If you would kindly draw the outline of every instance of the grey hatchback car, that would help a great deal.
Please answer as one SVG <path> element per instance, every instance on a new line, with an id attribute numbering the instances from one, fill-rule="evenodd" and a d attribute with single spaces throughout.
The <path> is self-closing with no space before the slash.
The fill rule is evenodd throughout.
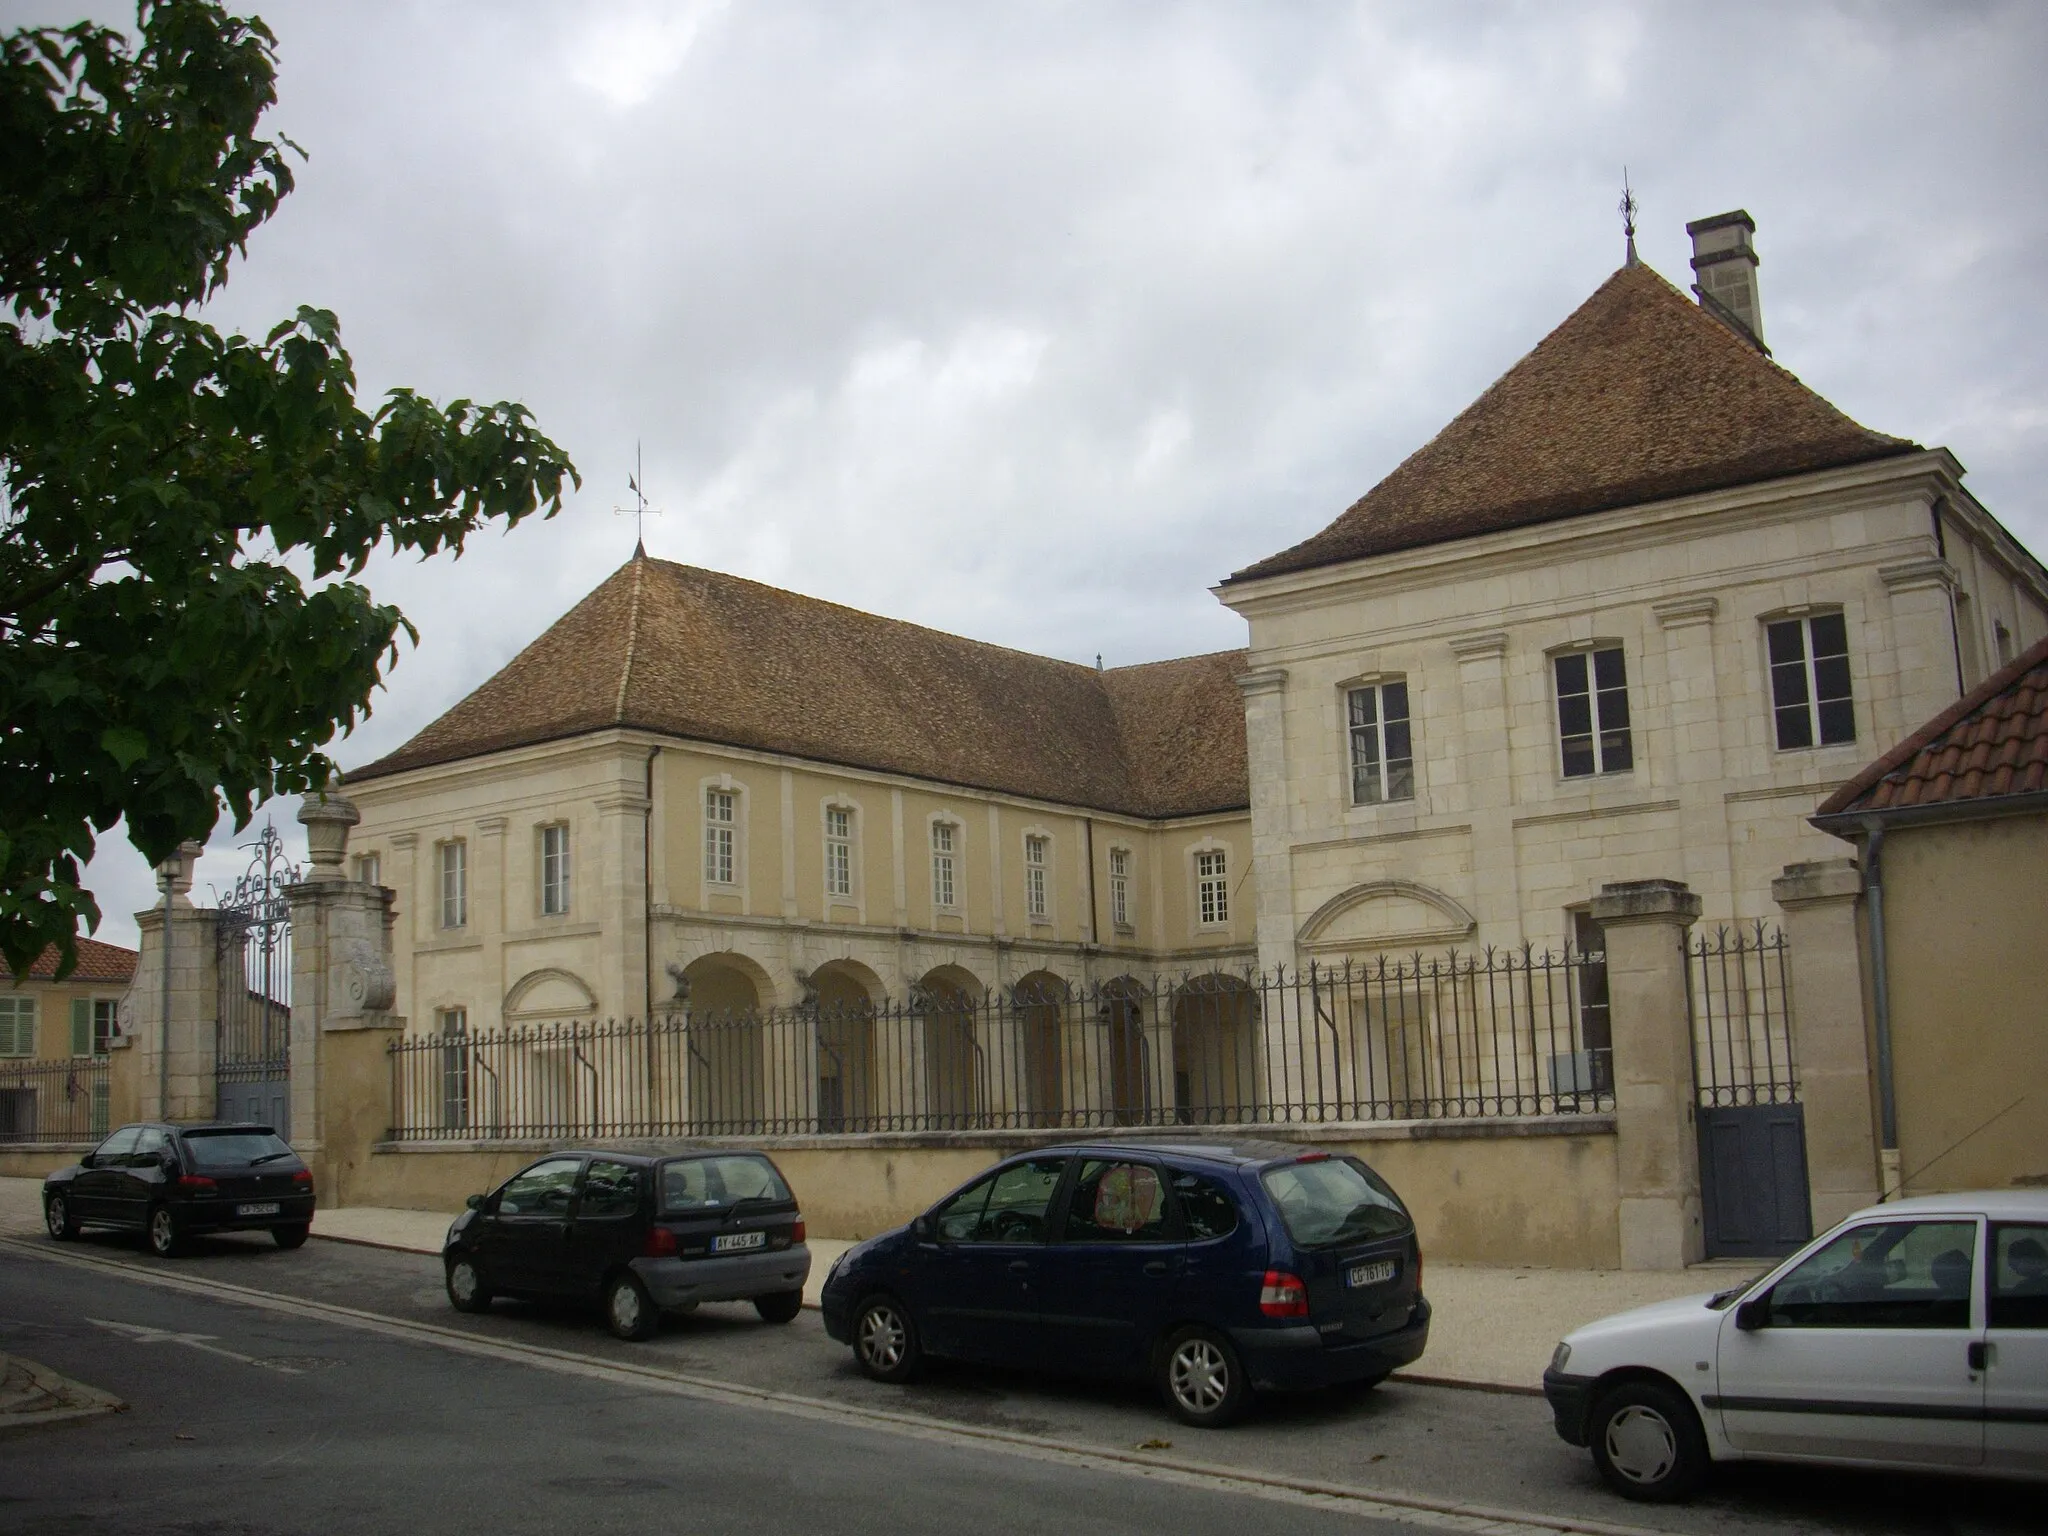
<path id="1" fill-rule="evenodd" d="M 622 1339 L 645 1340 L 657 1331 L 663 1313 L 686 1311 L 705 1301 L 751 1301 L 763 1321 L 786 1324 L 798 1315 L 810 1263 L 804 1221 L 791 1188 L 768 1156 L 749 1150 L 708 1149 L 653 1155 L 598 1150 L 554 1152 L 525 1168 L 489 1194 L 472 1196 L 445 1236 L 443 1253 L 447 1295 L 460 1312 L 485 1312 L 497 1295 L 598 1301 L 609 1330 Z"/>

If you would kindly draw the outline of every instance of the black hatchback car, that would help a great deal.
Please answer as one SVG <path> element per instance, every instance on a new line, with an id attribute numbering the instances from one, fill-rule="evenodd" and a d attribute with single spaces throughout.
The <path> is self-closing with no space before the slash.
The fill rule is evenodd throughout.
<path id="1" fill-rule="evenodd" d="M 141 1123 L 118 1128 L 78 1164 L 51 1173 L 44 1181 L 43 1198 L 47 1230 L 54 1239 L 72 1239 L 83 1227 L 111 1227 L 142 1232 L 151 1251 L 162 1257 L 176 1256 L 194 1233 L 266 1229 L 280 1248 L 299 1248 L 307 1239 L 316 1201 L 312 1173 L 288 1144 L 267 1125 Z"/>
<path id="2" fill-rule="evenodd" d="M 685 1311 L 705 1301 L 750 1300 L 763 1321 L 786 1324 L 798 1315 L 810 1263 L 805 1226 L 793 1192 L 771 1160 L 757 1151 L 708 1149 L 648 1156 L 614 1151 L 561 1151 L 537 1161 L 487 1195 L 472 1196 L 447 1233 L 443 1253 L 448 1299 L 461 1312 L 482 1312 L 496 1295 L 596 1300 L 612 1333 L 629 1341 L 652 1337 L 664 1311 Z"/>
<path id="3" fill-rule="evenodd" d="M 1054 1147 L 1009 1158 L 904 1227 L 857 1244 L 836 1262 L 823 1287 L 823 1320 L 832 1338 L 852 1345 L 859 1368 L 880 1381 L 906 1381 L 926 1356 L 1154 1380 L 1171 1411 L 1190 1425 L 1219 1426 L 1239 1417 L 1254 1390 L 1375 1383 L 1423 1354 L 1430 1320 L 1414 1223 L 1394 1192 L 1363 1161 L 1339 1153 L 1272 1141 L 1157 1138 Z"/>

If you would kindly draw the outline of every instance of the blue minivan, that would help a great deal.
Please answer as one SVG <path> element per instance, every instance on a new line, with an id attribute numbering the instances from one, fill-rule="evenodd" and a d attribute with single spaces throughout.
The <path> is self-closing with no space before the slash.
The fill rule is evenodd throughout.
<path id="1" fill-rule="evenodd" d="M 1057 1146 L 1013 1156 L 941 1201 L 907 1226 L 861 1242 L 836 1261 L 823 1287 L 822 1314 L 830 1337 L 852 1346 L 859 1369 L 878 1381 L 905 1382 L 927 1356 L 1154 1381 L 1170 1409 L 1189 1425 L 1220 1426 L 1240 1417 L 1254 1391 L 1377 1382 L 1424 1353 L 1430 1317 L 1414 1223 L 1394 1191 L 1358 1158 L 1337 1152 L 1266 1141 L 1159 1137 Z"/>

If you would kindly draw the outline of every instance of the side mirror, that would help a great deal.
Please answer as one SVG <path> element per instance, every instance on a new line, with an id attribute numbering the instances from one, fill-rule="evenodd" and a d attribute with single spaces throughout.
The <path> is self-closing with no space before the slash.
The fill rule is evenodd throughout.
<path id="1" fill-rule="evenodd" d="M 80 1158 L 80 1167 L 89 1169 L 96 1166 L 96 1157 L 94 1153 L 87 1153 Z"/>
<path id="2" fill-rule="evenodd" d="M 1766 1293 L 1747 1299 L 1737 1306 L 1735 1318 L 1736 1327 L 1742 1331 L 1756 1331 L 1769 1327 L 1769 1311 L 1770 1293 Z"/>
<path id="3" fill-rule="evenodd" d="M 917 1216 L 912 1224 L 913 1235 L 921 1241 L 934 1241 L 934 1224 L 931 1217 L 928 1213 Z"/>
<path id="4" fill-rule="evenodd" d="M 465 1205 L 468 1210 L 478 1211 L 483 1208 L 486 1196 L 473 1193 L 466 1197 Z"/>

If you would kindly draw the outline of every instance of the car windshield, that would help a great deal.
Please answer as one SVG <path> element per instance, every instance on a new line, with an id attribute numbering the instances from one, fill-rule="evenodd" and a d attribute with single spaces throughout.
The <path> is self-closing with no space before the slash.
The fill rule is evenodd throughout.
<path id="1" fill-rule="evenodd" d="M 1402 1234 L 1412 1226 L 1410 1217 L 1390 1188 L 1366 1167 L 1353 1159 L 1326 1157 L 1276 1167 L 1262 1174 L 1262 1183 L 1278 1209 L 1292 1239 L 1302 1247 L 1317 1247 Z"/>
<path id="2" fill-rule="evenodd" d="M 292 1154 L 292 1149 L 274 1133 L 264 1130 L 239 1129 L 216 1131 L 189 1131 L 183 1137 L 196 1163 L 206 1167 L 246 1166 L 263 1161 L 281 1161 Z"/>
<path id="3" fill-rule="evenodd" d="M 671 1161 L 661 1167 L 662 1204 L 665 1211 L 678 1212 L 720 1208 L 747 1202 L 780 1203 L 794 1198 L 770 1161 L 754 1155 L 730 1155 Z"/>

